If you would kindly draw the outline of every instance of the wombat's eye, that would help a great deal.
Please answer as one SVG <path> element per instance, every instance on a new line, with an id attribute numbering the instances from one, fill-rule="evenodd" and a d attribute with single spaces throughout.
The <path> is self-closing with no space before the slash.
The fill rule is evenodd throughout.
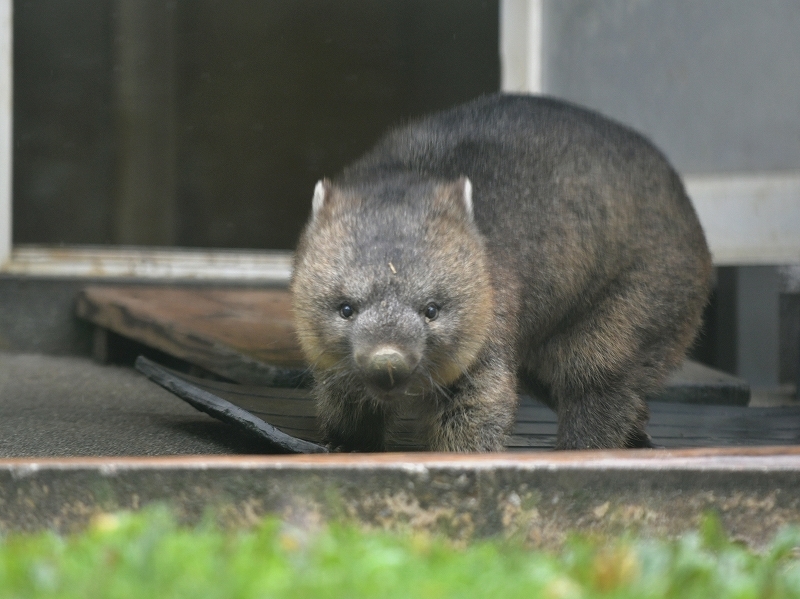
<path id="1" fill-rule="evenodd" d="M 435 320 L 439 313 L 439 307 L 435 303 L 431 302 L 424 308 L 423 313 L 426 318 L 430 321 Z"/>
<path id="2" fill-rule="evenodd" d="M 339 308 L 339 314 L 342 318 L 347 319 L 353 316 L 354 310 L 351 305 L 347 303 L 343 303 Z"/>

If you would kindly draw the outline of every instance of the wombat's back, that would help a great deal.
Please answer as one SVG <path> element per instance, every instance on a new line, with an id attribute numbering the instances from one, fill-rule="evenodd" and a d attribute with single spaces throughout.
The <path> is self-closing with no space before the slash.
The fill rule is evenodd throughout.
<path id="1" fill-rule="evenodd" d="M 674 304 L 670 296 L 688 294 L 694 297 L 676 300 L 703 305 L 707 293 L 710 262 L 704 235 L 680 179 L 661 153 L 645 138 L 634 131 L 586 109 L 545 97 L 498 94 L 481 98 L 410 124 L 387 135 L 373 151 L 344 171 L 341 182 L 377 177 L 396 171 L 412 171 L 437 179 L 452 180 L 465 175 L 472 181 L 475 219 L 497 261 L 510 267 L 498 270 L 498 277 L 513 277 L 525 304 L 524 329 L 538 341 L 565 317 L 622 273 L 633 268 L 652 271 L 651 292 Z"/>

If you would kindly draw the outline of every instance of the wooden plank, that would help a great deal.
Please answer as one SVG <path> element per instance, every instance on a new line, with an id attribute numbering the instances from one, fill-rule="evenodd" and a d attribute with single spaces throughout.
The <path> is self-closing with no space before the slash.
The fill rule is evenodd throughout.
<path id="1" fill-rule="evenodd" d="M 127 287 L 96 286 L 85 288 L 78 297 L 76 308 L 77 315 L 109 330 L 197 365 L 229 379 L 256 384 L 276 384 L 282 377 L 293 381 L 304 368 L 303 358 L 295 338 L 288 295 L 285 290 L 154 287 Z"/>

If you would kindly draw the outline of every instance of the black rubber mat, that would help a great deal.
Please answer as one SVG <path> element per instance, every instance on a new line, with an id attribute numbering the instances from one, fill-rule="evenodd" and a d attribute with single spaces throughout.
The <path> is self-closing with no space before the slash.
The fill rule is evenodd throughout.
<path id="1" fill-rule="evenodd" d="M 137 361 L 137 368 L 152 380 L 200 410 L 239 427 L 243 434 L 258 436 L 273 446 L 276 452 L 304 453 L 326 451 L 319 443 L 313 400 L 308 390 L 231 384 L 193 377 L 167 369 L 141 356 Z M 667 448 L 800 445 L 800 407 L 774 407 L 762 408 L 649 401 L 651 416 L 648 431 L 656 444 Z M 547 406 L 527 396 L 522 396 L 514 431 L 507 445 L 509 450 L 517 451 L 553 449 L 555 443 L 557 422 L 555 414 Z M 420 450 L 412 416 L 401 419 L 396 430 L 390 431 L 389 449 L 395 451 Z"/>

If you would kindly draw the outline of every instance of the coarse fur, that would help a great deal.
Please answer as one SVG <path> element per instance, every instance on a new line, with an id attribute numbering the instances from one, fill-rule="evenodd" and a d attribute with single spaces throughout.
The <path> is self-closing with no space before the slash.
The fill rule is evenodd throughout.
<path id="1" fill-rule="evenodd" d="M 315 189 L 312 215 L 297 248 L 291 287 L 297 333 L 315 376 L 315 392 L 324 440 L 334 449 L 375 451 L 385 448 L 385 431 L 403 404 L 414 402 L 425 425 L 425 446 L 433 451 L 501 451 L 515 420 L 518 389 L 527 389 L 548 402 L 558 415 L 557 448 L 604 448 L 648 446 L 646 395 L 657 390 L 683 358 L 696 333 L 709 290 L 711 263 L 702 229 L 678 175 L 655 147 L 639 134 L 586 109 L 545 97 L 498 94 L 481 98 L 390 132 L 375 148 L 332 181 L 323 180 Z"/>

